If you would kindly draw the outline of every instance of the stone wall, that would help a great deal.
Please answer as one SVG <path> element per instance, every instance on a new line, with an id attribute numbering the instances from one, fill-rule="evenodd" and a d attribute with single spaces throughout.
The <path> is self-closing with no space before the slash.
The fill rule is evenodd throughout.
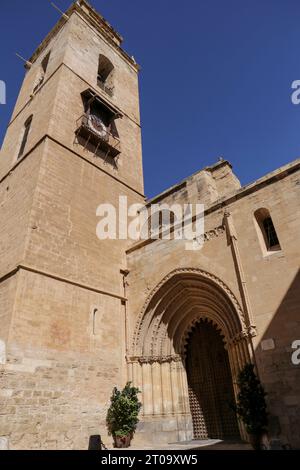
<path id="1" fill-rule="evenodd" d="M 124 385 L 127 377 L 125 359 L 125 296 L 122 271 L 126 268 L 126 248 L 130 245 L 127 240 L 98 240 L 96 232 L 98 218 L 95 211 L 101 203 L 111 203 L 118 209 L 119 195 L 127 196 L 129 204 L 144 201 L 141 156 L 137 66 L 119 46 L 119 42 L 109 41 L 107 33 L 117 38 L 116 34 L 81 1 L 70 7 L 68 21 L 61 20 L 39 47 L 31 60 L 33 64 L 27 74 L 1 151 L 0 170 L 0 200 L 2 215 L 0 233 L 0 316 L 2 324 L 0 343 L 0 430 L 1 446 L 13 449 L 47 448 L 87 449 L 89 435 L 101 433 L 106 443 L 112 444 L 106 433 L 105 420 L 106 410 L 113 387 Z M 122 150 L 118 163 L 109 162 L 75 142 L 76 121 L 83 113 L 82 91 L 92 88 L 106 100 L 111 101 L 97 84 L 98 58 L 100 53 L 108 55 L 115 67 L 115 90 L 111 105 L 120 109 L 123 116 L 119 128 Z M 26 120 L 32 113 L 33 119 L 24 154 L 20 161 L 16 161 Z M 50 50 L 51 54 L 44 81 L 39 89 L 32 93 L 42 60 Z"/>
<path id="2" fill-rule="evenodd" d="M 157 306 L 170 283 L 176 285 L 176 297 L 167 299 L 172 310 L 184 304 L 187 321 L 205 313 L 205 307 L 223 327 L 235 325 L 224 333 L 234 380 L 243 364 L 251 358 L 256 360 L 260 376 L 268 392 L 271 437 L 299 448 L 300 410 L 300 368 L 291 364 L 291 343 L 300 337 L 299 310 L 299 161 L 286 166 L 243 188 L 233 173 L 229 163 L 222 161 L 197 173 L 156 198 L 153 202 L 182 203 L 199 202 L 205 204 L 205 232 L 203 249 L 187 252 L 184 241 L 168 240 L 145 241 L 134 244 L 126 240 L 99 240 L 96 235 L 97 218 L 96 211 L 100 203 L 111 203 L 117 208 L 121 194 L 128 197 L 128 204 L 144 202 L 142 170 L 137 65 L 120 47 L 120 37 L 81 0 L 69 9 L 70 20 L 60 21 L 34 54 L 1 151 L 0 168 L 0 198 L 1 216 L 0 239 L 0 317 L 2 326 L 0 340 L 0 446 L 15 449 L 87 449 L 89 435 L 101 433 L 106 443 L 110 443 L 105 427 L 105 415 L 112 387 L 123 385 L 128 378 L 142 388 L 144 405 L 142 421 L 137 439 L 182 440 L 190 438 L 192 431 L 182 350 L 178 350 L 180 336 L 174 325 L 183 318 L 177 313 L 171 335 L 166 315 L 160 326 Z M 121 112 L 123 118 L 116 121 L 123 149 L 117 162 L 108 161 L 75 141 L 76 121 L 83 112 L 81 93 L 89 87 Z M 269 209 L 282 249 L 268 253 L 262 248 L 254 213 L 259 208 Z M 115 88 L 113 97 L 108 97 L 97 84 L 97 66 L 100 53 L 107 55 L 115 67 Z M 139 350 L 139 356 L 135 358 L 135 333 L 140 326 L 148 344 L 159 345 L 169 351 L 156 357 L 152 351 Z M 32 113 L 33 119 L 25 153 L 20 161 L 16 161 L 25 121 Z M 51 49 L 51 55 L 45 79 L 40 89 L 32 94 L 42 59 Z M 214 294 L 219 303 L 216 312 L 212 301 L 204 305 L 201 295 L 207 291 Z"/>
<path id="3" fill-rule="evenodd" d="M 100 433 L 106 443 L 111 444 L 106 432 L 105 421 L 106 411 L 112 387 L 116 385 L 121 386 L 124 381 L 124 351 L 115 345 L 124 344 L 124 312 L 119 300 L 38 274 L 22 270 L 18 274 L 18 293 L 15 301 L 13 327 L 10 331 L 6 354 L 6 364 L 2 372 L 1 387 L 1 405 L 0 423 L 1 435 L 9 437 L 9 449 L 26 449 L 30 448 L 53 449 L 87 449 L 89 436 Z M 95 308 L 97 317 L 94 317 Z"/>
<path id="4" fill-rule="evenodd" d="M 270 413 L 270 439 L 280 438 L 283 444 L 287 443 L 295 447 L 299 447 L 299 434 L 300 424 L 298 419 L 300 407 L 299 396 L 300 368 L 292 364 L 291 357 L 292 352 L 291 345 L 293 341 L 300 338 L 300 325 L 298 317 L 299 301 L 299 237 L 300 233 L 299 216 L 299 160 L 246 187 L 239 189 L 228 195 L 225 184 L 225 194 L 220 193 L 216 203 L 206 204 L 205 229 L 206 234 L 203 248 L 198 251 L 185 251 L 183 241 L 169 240 L 159 240 L 141 243 L 128 250 L 128 265 L 130 273 L 127 279 L 129 300 L 131 336 L 133 339 L 137 321 L 146 305 L 151 301 L 151 294 L 168 274 L 181 268 L 203 270 L 222 280 L 235 296 L 247 316 L 254 335 L 252 342 L 261 379 L 268 393 L 268 405 Z M 269 209 L 280 242 L 281 250 L 268 252 L 261 247 L 254 218 L 254 212 L 261 207 Z M 233 233 L 228 233 L 224 221 L 224 213 L 230 213 Z M 188 299 L 187 294 L 184 290 L 181 297 Z M 173 196 L 166 195 L 169 204 Z M 164 198 L 160 198 L 160 203 L 164 203 Z"/>

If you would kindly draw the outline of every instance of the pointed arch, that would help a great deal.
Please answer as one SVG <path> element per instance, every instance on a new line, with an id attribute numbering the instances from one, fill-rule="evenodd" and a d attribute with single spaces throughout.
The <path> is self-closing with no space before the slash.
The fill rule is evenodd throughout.
<path id="1" fill-rule="evenodd" d="M 193 324 L 202 318 L 208 318 L 221 330 L 226 344 L 232 341 L 246 330 L 244 314 L 238 301 L 230 289 L 217 277 L 203 270 L 195 268 L 181 268 L 173 271 L 163 278 L 149 295 L 138 318 L 132 341 L 132 350 L 133 356 L 154 356 L 185 355 L 186 339 Z"/>
<path id="2" fill-rule="evenodd" d="M 227 351 L 230 371 L 230 378 L 235 397 L 237 393 L 237 374 L 246 362 L 250 362 L 251 340 L 251 331 L 239 302 L 233 293 L 223 281 L 209 272 L 195 268 L 179 268 L 166 275 L 150 293 L 138 317 L 130 348 L 130 353 L 127 358 L 128 368 L 128 379 L 142 390 L 143 414 L 144 425 L 151 430 L 152 426 L 173 427 L 168 432 L 160 433 L 160 437 L 169 442 L 171 434 L 180 440 L 190 440 L 196 435 L 193 429 L 193 418 L 191 412 L 187 369 L 189 365 L 188 351 L 189 339 L 193 328 L 202 321 L 212 325 L 218 331 Z M 244 431 L 241 426 L 241 435 L 244 436 Z"/>

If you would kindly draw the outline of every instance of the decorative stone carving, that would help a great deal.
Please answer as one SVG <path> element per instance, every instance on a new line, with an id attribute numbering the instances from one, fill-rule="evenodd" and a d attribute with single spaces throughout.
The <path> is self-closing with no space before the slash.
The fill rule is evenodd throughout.
<path id="1" fill-rule="evenodd" d="M 168 356 L 145 356 L 131 357 L 127 359 L 128 364 L 129 363 L 150 364 L 157 363 L 161 364 L 163 363 L 180 362 L 184 359 L 179 355 L 170 355 Z"/>
<path id="2" fill-rule="evenodd" d="M 257 329 L 255 325 L 251 325 L 247 328 L 248 332 L 250 338 L 251 336 L 251 338 L 257 336 Z"/>
<path id="3" fill-rule="evenodd" d="M 188 342 L 189 336 L 193 328 L 203 317 L 204 316 L 197 316 L 191 323 L 185 333 L 182 340 L 181 350 L 184 357 L 186 356 L 186 349 Z M 210 319 L 208 319 L 210 323 L 211 323 L 215 326 L 218 331 L 222 331 L 221 330 L 219 326 L 214 320 Z M 223 336 L 223 340 L 225 347 L 227 344 L 228 340 L 226 337 L 222 335 Z"/>
<path id="4" fill-rule="evenodd" d="M 201 269 L 195 268 L 178 268 L 167 275 L 160 281 L 147 297 L 146 301 L 137 319 L 136 325 L 133 336 L 131 346 L 131 350 L 133 354 L 138 352 L 141 345 L 141 341 L 144 319 L 148 308 L 151 301 L 155 295 L 164 285 L 166 283 L 175 276 L 182 274 L 192 274 L 209 280 L 221 290 L 228 298 L 232 304 L 238 316 L 241 326 L 241 330 L 246 329 L 245 318 L 244 313 L 238 301 L 230 289 L 216 276 Z M 225 230 L 223 226 L 216 229 L 216 230 L 220 229 Z"/>
<path id="5" fill-rule="evenodd" d="M 246 339 L 251 339 L 251 338 L 256 336 L 257 334 L 256 328 L 252 326 L 251 326 L 247 328 L 242 330 L 242 331 L 237 333 L 233 338 L 230 338 L 229 344 L 236 344 Z"/>
<path id="6" fill-rule="evenodd" d="M 205 242 L 224 234 L 225 230 L 225 226 L 223 225 L 221 225 L 217 227 L 204 233 L 204 234 L 198 237 L 197 236 L 197 241 L 200 242 Z"/>

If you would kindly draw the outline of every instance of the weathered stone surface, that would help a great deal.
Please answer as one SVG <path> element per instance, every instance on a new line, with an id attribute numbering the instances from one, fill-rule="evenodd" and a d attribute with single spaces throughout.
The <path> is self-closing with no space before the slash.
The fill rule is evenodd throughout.
<path id="1" fill-rule="evenodd" d="M 143 188 L 137 66 L 120 47 L 120 37 L 82 0 L 69 10 L 70 19 L 54 29 L 31 59 L 33 65 L 26 75 L 0 155 L 0 321 L 0 448 L 19 449 L 87 449 L 90 435 L 100 434 L 107 445 L 112 443 L 106 433 L 105 416 L 112 388 L 131 380 L 142 389 L 142 418 L 135 440 L 155 443 L 189 440 L 193 434 L 185 361 L 185 350 L 191 328 L 201 318 L 206 318 L 222 331 L 229 357 L 235 393 L 237 373 L 244 363 L 253 359 L 252 343 L 260 377 L 268 393 L 272 439 L 300 448 L 300 368 L 291 362 L 291 343 L 300 337 L 299 238 L 300 234 L 299 173 L 300 161 L 294 162 L 242 188 L 228 161 L 222 160 L 200 171 L 153 199 L 153 203 L 203 203 L 205 207 L 205 231 L 202 250 L 187 251 L 183 240 L 153 240 L 134 243 L 127 240 L 99 240 L 96 235 L 96 209 L 100 203 L 118 204 L 120 195 L 128 196 L 128 204 L 144 203 Z M 123 149 L 116 166 L 83 146 L 75 140 L 76 121 L 83 112 L 82 92 L 90 87 L 124 115 L 116 123 Z M 280 250 L 266 252 L 253 214 L 260 208 L 269 209 L 280 243 Z M 115 67 L 114 94 L 110 97 L 96 84 L 99 53 L 108 57 Z M 33 119 L 23 159 L 16 162 L 24 125 L 30 114 Z M 51 54 L 44 81 L 39 89 L 33 92 L 43 59 L 50 50 Z"/>

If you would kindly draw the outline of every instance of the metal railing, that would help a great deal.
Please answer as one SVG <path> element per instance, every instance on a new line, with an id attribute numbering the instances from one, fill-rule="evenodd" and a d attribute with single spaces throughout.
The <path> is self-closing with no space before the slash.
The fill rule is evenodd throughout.
<path id="1" fill-rule="evenodd" d="M 113 156 L 115 156 L 121 152 L 120 143 L 120 139 L 114 135 L 106 129 L 104 127 L 100 129 L 96 129 L 96 124 L 92 122 L 93 116 L 87 114 L 83 114 L 76 122 L 76 128 L 77 128 L 76 132 L 78 135 L 83 128 L 89 134 L 88 141 L 90 141 L 92 135 L 97 142 L 97 149 L 102 146 Z"/>

